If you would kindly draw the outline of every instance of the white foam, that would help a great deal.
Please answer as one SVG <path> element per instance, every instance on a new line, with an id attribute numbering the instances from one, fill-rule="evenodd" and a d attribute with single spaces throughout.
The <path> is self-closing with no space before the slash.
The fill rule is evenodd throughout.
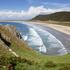
<path id="1" fill-rule="evenodd" d="M 25 42 L 28 38 L 29 37 L 24 35 L 22 36 L 24 40 Z"/>
<path id="2" fill-rule="evenodd" d="M 41 38 L 38 34 L 34 29 L 30 27 L 29 30 L 29 37 L 28 41 L 30 41 L 30 45 L 31 44 L 39 47 L 36 48 L 38 48 L 40 52 L 46 53 L 46 47 L 45 47 Z"/>
<path id="3" fill-rule="evenodd" d="M 56 52 L 59 52 L 61 54 L 67 54 L 68 53 L 65 47 L 64 46 L 57 38 L 47 31 L 42 29 L 42 28 L 35 26 L 32 27 L 35 29 L 36 29 L 36 31 L 42 34 L 49 39 L 47 41 L 50 45 L 50 47 L 46 47 L 50 49 L 51 48 L 58 48 L 59 46 L 59 50 Z"/>
<path id="4" fill-rule="evenodd" d="M 29 30 L 28 29 L 29 33 L 28 31 L 27 35 L 23 35 L 23 38 L 26 42 L 27 40 L 29 44 L 33 46 L 39 51 L 45 53 L 47 52 L 45 45 L 44 45 L 42 40 L 38 33 L 31 27 L 30 26 L 29 24 L 25 24 L 27 25 Z M 26 23 L 21 23 L 24 24 Z M 36 46 L 38 47 L 35 47 Z"/>
<path id="5" fill-rule="evenodd" d="M 39 47 L 39 51 L 45 53 L 47 52 L 47 50 L 45 46 L 43 45 Z"/>

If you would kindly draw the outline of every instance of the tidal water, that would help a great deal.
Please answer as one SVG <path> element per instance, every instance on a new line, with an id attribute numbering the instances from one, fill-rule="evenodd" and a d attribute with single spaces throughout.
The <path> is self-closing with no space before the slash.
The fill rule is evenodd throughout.
<path id="1" fill-rule="evenodd" d="M 37 51 L 45 54 L 52 55 L 63 55 L 68 53 L 66 49 L 63 45 L 57 38 L 47 31 L 35 25 L 30 24 L 23 22 L 18 23 L 16 22 L 0 22 L 0 25 L 12 25 L 16 26 L 17 29 L 21 34 L 25 42 L 26 41 L 31 47 L 32 48 Z"/>

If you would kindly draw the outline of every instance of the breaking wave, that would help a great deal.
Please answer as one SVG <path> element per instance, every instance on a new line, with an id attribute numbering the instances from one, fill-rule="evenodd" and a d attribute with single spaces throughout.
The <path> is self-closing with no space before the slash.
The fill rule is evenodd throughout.
<path id="1" fill-rule="evenodd" d="M 49 54 L 54 55 L 52 54 L 56 55 L 56 54 L 60 55 L 67 54 L 68 53 L 66 49 L 63 45 L 57 38 L 47 31 L 42 29 L 42 28 L 35 26 L 32 27 L 37 31 L 38 35 L 39 34 L 43 41 L 45 46 L 46 46 L 47 50 L 47 54 Z"/>
<path id="2" fill-rule="evenodd" d="M 42 40 L 40 36 L 38 34 L 33 28 L 29 27 L 28 26 L 29 32 L 28 31 L 27 36 L 24 36 L 23 34 L 23 39 L 27 41 L 28 42 L 30 46 L 33 46 L 31 47 L 41 52 L 46 53 L 47 51 L 45 45 L 44 45 Z"/>

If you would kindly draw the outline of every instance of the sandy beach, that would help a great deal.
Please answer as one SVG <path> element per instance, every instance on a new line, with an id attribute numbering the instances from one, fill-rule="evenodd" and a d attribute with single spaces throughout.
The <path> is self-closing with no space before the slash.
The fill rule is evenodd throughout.
<path id="1" fill-rule="evenodd" d="M 57 30 L 67 34 L 70 35 L 70 27 L 61 25 L 51 24 L 46 24 L 47 26 Z"/>
<path id="2" fill-rule="evenodd" d="M 65 26 L 56 24 L 50 24 L 47 22 L 30 22 L 28 23 L 36 24 L 40 24 L 44 26 L 46 25 L 47 26 L 54 29 L 64 33 L 70 35 L 70 27 L 69 26 Z"/>

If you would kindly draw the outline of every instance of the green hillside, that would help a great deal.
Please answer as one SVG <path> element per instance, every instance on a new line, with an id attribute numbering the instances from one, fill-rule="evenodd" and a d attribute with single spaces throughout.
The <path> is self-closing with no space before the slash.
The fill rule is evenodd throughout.
<path id="1" fill-rule="evenodd" d="M 32 19 L 32 20 L 36 20 L 45 21 L 49 20 L 56 21 L 70 21 L 70 12 L 58 12 L 54 13 L 45 15 L 39 15 Z"/>
<path id="2" fill-rule="evenodd" d="M 69 70 L 70 68 L 70 54 L 65 55 L 61 56 L 54 56 L 44 55 L 37 52 L 30 48 L 29 48 L 28 44 L 23 41 L 22 40 L 21 36 L 20 36 L 19 32 L 16 31 L 16 27 L 12 26 L 0 26 L 0 70 L 9 70 L 9 66 L 10 68 L 10 70 Z M 11 51 L 8 50 L 10 49 L 18 55 L 18 57 L 14 55 Z"/>

